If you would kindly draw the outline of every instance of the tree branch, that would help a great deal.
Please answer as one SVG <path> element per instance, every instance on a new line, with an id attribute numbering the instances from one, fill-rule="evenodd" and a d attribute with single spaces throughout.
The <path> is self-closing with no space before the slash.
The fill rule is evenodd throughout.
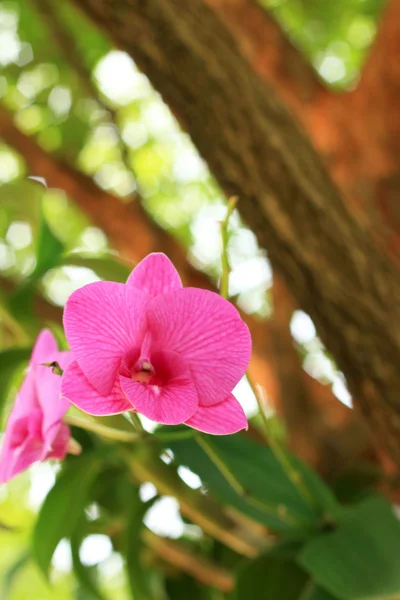
<path id="1" fill-rule="evenodd" d="M 237 49 L 234 39 L 212 11 L 200 0 L 148 0 L 144 3 L 137 0 L 83 0 L 79 4 L 96 21 L 137 61 L 169 104 L 175 109 L 227 195 L 240 196 L 242 215 L 256 234 L 261 245 L 267 248 L 273 265 L 281 272 L 300 305 L 312 316 L 322 339 L 344 372 L 357 403 L 395 460 L 400 464 L 400 404 L 398 391 L 400 387 L 400 282 L 397 270 L 374 247 L 368 234 L 349 213 L 309 143 L 270 88 L 253 73 Z"/>
<path id="2" fill-rule="evenodd" d="M 398 169 L 399 163 L 398 159 L 400 148 L 400 108 L 398 100 L 400 89 L 400 70 L 398 58 L 400 50 L 400 0 L 392 0 L 388 2 L 380 21 L 377 35 L 363 69 L 360 81 L 353 95 L 354 110 L 360 110 L 365 119 L 367 114 L 373 117 L 373 127 L 368 127 L 368 137 L 373 139 L 373 143 L 379 140 L 379 144 L 385 151 L 386 155 L 384 161 L 386 168 Z"/>
<path id="3" fill-rule="evenodd" d="M 225 569 L 217 566 L 204 557 L 193 554 L 188 548 L 173 540 L 157 536 L 149 530 L 145 529 L 142 534 L 142 538 L 146 545 L 152 549 L 156 554 L 175 568 L 180 570 L 192 576 L 198 581 L 204 585 L 209 586 L 224 592 L 230 592 L 234 586 L 234 579 L 231 573 Z"/>
<path id="4" fill-rule="evenodd" d="M 400 35 L 400 0 L 392 0 L 384 13 L 378 34 L 356 90 L 348 93 L 333 93 L 325 87 L 312 67 L 297 48 L 293 46 L 273 17 L 254 0 L 204 0 L 213 8 L 233 34 L 239 47 L 252 69 L 273 88 L 294 112 L 306 129 L 314 145 L 323 156 L 335 180 L 346 193 L 353 206 L 362 209 L 374 229 L 382 222 L 396 221 L 396 234 L 400 229 L 400 223 L 396 208 L 386 196 L 381 203 L 382 185 L 386 188 L 385 182 L 381 182 L 377 198 L 373 182 L 398 170 L 400 116 L 398 99 L 400 79 L 397 57 L 399 53 Z M 396 238 L 398 252 L 399 242 Z"/>
<path id="5" fill-rule="evenodd" d="M 347 100 L 349 94 L 345 93 L 339 94 L 327 89 L 309 62 L 290 41 L 270 13 L 255 0 L 205 0 L 215 11 L 234 36 L 239 48 L 256 74 L 272 87 L 299 119 L 307 131 L 315 147 L 323 156 L 335 181 L 347 191 L 353 201 L 356 194 L 355 187 L 362 164 L 362 156 L 367 150 L 360 136 L 366 129 L 359 126 L 360 118 L 356 110 L 349 111 Z"/>
<path id="6" fill-rule="evenodd" d="M 233 34 L 240 49 L 256 73 L 270 82 L 281 96 L 296 112 L 306 123 L 309 109 L 316 102 L 319 95 L 330 94 L 319 79 L 315 71 L 298 49 L 294 47 L 272 16 L 254 0 L 206 0 L 207 4 L 212 7 Z"/>
<path id="7" fill-rule="evenodd" d="M 398 100 L 400 92 L 400 71 L 398 58 L 400 51 L 400 0 L 390 0 L 381 17 L 377 35 L 363 69 L 360 81 L 356 89 L 348 96 L 348 109 L 358 125 L 357 133 L 359 144 L 363 149 L 358 161 L 361 166 L 354 165 L 358 174 L 358 181 L 362 183 L 372 199 L 370 211 L 375 223 L 379 220 L 386 228 L 383 232 L 392 255 L 398 260 L 400 255 L 400 219 L 398 209 L 398 197 L 400 186 L 400 108 Z"/>

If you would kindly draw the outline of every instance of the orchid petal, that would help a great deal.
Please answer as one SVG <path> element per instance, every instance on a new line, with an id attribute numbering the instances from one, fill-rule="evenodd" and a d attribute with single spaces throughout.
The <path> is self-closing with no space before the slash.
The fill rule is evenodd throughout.
<path id="1" fill-rule="evenodd" d="M 87 378 L 100 394 L 109 395 L 112 391 L 120 363 L 125 353 L 131 348 L 140 344 L 140 338 L 142 334 L 145 320 L 145 308 L 147 296 L 132 286 L 111 282 L 103 281 L 89 284 L 77 290 L 69 298 L 64 309 L 64 326 L 67 339 L 76 360 Z"/>
<path id="2" fill-rule="evenodd" d="M 42 455 L 43 445 L 40 432 L 42 416 L 40 409 L 35 409 L 15 420 L 12 426 L 7 426 L 3 443 L 0 461 L 0 483 L 7 481 L 19 473 L 26 469 L 33 463 L 41 459 Z"/>
<path id="3" fill-rule="evenodd" d="M 27 438 L 20 448 L 16 451 L 10 448 L 2 450 L 2 456 L 0 464 L 0 483 L 4 483 L 10 480 L 11 478 L 25 470 L 33 464 L 41 459 L 42 449 L 34 439 Z"/>
<path id="4" fill-rule="evenodd" d="M 11 427 L 16 420 L 39 408 L 39 403 L 37 398 L 35 378 L 34 370 L 28 368 L 28 372 L 27 372 L 19 390 L 18 390 L 15 401 L 10 414 L 7 425 L 7 429 Z"/>
<path id="5" fill-rule="evenodd" d="M 118 377 L 116 380 L 114 386 L 109 394 L 102 396 L 97 391 L 90 383 L 76 361 L 73 361 L 67 368 L 62 377 L 61 392 L 62 397 L 70 402 L 86 413 L 93 415 L 102 416 L 118 414 L 128 410 L 132 410 L 132 407 L 124 395 L 121 389 Z"/>
<path id="6" fill-rule="evenodd" d="M 69 427 L 65 423 L 61 422 L 57 424 L 47 433 L 46 444 L 42 458 L 42 460 L 51 459 L 62 460 L 67 453 L 69 441 L 71 437 L 71 433 Z"/>
<path id="7" fill-rule="evenodd" d="M 40 364 L 34 367 L 35 373 L 35 381 L 37 392 L 37 397 L 43 413 L 43 437 L 53 426 L 58 424 L 71 404 L 64 398 L 60 397 L 62 377 L 52 371 L 50 367 Z M 57 351 L 46 358 L 46 363 L 57 362 L 64 371 L 72 360 L 72 353 L 65 351 Z"/>
<path id="8" fill-rule="evenodd" d="M 58 352 L 58 347 L 57 342 L 52 332 L 48 329 L 43 329 L 39 334 L 34 345 L 30 361 L 30 366 L 32 366 L 46 362 L 48 362 L 48 357 Z"/>
<path id="9" fill-rule="evenodd" d="M 205 406 L 212 405 L 222 401 L 232 390 L 245 373 L 248 365 L 251 353 L 251 338 L 247 327 L 233 305 L 213 292 L 195 288 L 185 288 L 154 298 L 148 309 L 148 326 L 151 334 L 153 346 L 158 349 L 166 349 L 180 355 L 188 365 L 199 396 L 199 403 Z"/>
<path id="10" fill-rule="evenodd" d="M 126 283 L 128 286 L 132 286 L 146 293 L 152 297 L 156 297 L 158 295 L 167 293 L 173 290 L 182 288 L 181 278 L 172 263 L 166 255 L 162 253 L 152 253 L 139 263 L 131 273 Z"/>
<path id="11" fill-rule="evenodd" d="M 200 406 L 194 415 L 186 421 L 186 425 L 203 432 L 211 434 L 220 435 L 232 434 L 248 427 L 247 419 L 243 410 L 240 404 L 233 395 L 231 395 L 220 403 L 209 406 Z"/>

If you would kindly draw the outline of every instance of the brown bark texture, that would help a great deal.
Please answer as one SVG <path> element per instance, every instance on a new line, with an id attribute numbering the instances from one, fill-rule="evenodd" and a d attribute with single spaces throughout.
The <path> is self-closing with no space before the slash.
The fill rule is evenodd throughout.
<path id="1" fill-rule="evenodd" d="M 133 57 L 180 119 L 226 193 L 239 196 L 241 213 L 263 247 L 267 248 L 272 264 L 282 275 L 297 301 L 313 318 L 322 339 L 345 374 L 357 405 L 361 408 L 382 443 L 400 465 L 400 404 L 398 394 L 400 379 L 398 367 L 400 356 L 400 283 L 397 268 L 376 249 L 369 232 L 349 211 L 309 141 L 270 86 L 251 70 L 231 34 L 213 10 L 200 0 L 146 0 L 84 0 L 78 3 L 97 22 L 105 28 L 118 45 Z"/>
<path id="2" fill-rule="evenodd" d="M 304 126 L 313 144 L 325 161 L 331 175 L 340 187 L 350 205 L 358 211 L 373 230 L 375 237 L 398 262 L 400 251 L 400 216 L 396 201 L 399 184 L 399 137 L 400 117 L 398 99 L 400 76 L 398 57 L 400 48 L 400 0 L 391 0 L 387 5 L 378 24 L 378 34 L 363 69 L 361 80 L 352 91 L 343 93 L 331 92 L 322 84 L 314 70 L 301 56 L 299 51 L 292 45 L 271 15 L 260 7 L 256 0 L 205 0 L 218 13 L 235 38 L 250 67 L 263 79 L 271 85 Z"/>

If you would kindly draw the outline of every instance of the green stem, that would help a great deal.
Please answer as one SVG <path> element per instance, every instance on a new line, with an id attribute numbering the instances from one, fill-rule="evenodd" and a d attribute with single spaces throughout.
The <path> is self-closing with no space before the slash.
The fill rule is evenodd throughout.
<path id="1" fill-rule="evenodd" d="M 202 436 L 197 435 L 195 438 L 197 442 L 227 481 L 240 497 L 244 499 L 249 504 L 262 511 L 272 514 L 284 522 L 292 524 L 298 524 L 296 520 L 291 517 L 287 514 L 287 510 L 285 506 L 281 505 L 277 507 L 267 504 L 251 496 L 243 486 L 229 467 L 218 454 L 209 440 Z"/>
<path id="2" fill-rule="evenodd" d="M 289 478 L 300 494 L 305 500 L 309 504 L 315 509 L 316 504 L 315 499 L 308 489 L 300 471 L 297 470 L 292 463 L 285 449 L 281 445 L 272 431 L 261 400 L 261 391 L 257 390 L 248 374 L 247 376 L 249 384 L 256 398 L 259 409 L 259 411 L 264 427 L 264 435 L 268 443 L 276 458 L 279 462 Z"/>
<path id="3" fill-rule="evenodd" d="M 228 200 L 227 213 L 225 218 L 221 225 L 222 247 L 221 262 L 222 260 L 222 271 L 220 283 L 220 294 L 223 298 L 227 299 L 229 295 L 229 278 L 231 270 L 227 250 L 229 239 L 229 234 L 228 229 L 229 221 L 237 202 L 237 197 L 233 197 Z"/>
<path id="4" fill-rule="evenodd" d="M 217 468 L 225 478 L 231 486 L 240 496 L 244 497 L 248 494 L 245 489 L 223 460 L 217 453 L 211 443 L 202 436 L 196 436 L 196 441 L 204 451 Z"/>
<path id="5" fill-rule="evenodd" d="M 70 415 L 68 415 L 63 419 L 66 424 L 74 426 L 96 433 L 101 436 L 115 441 L 128 442 L 137 442 L 143 438 L 142 434 L 124 431 L 106 426 L 99 423 Z"/>
<path id="6" fill-rule="evenodd" d="M 130 418 L 135 427 L 139 432 L 144 433 L 145 433 L 145 429 L 144 429 L 140 420 L 137 414 L 133 412 L 130 412 L 129 415 Z"/>
<path id="7" fill-rule="evenodd" d="M 197 441 L 237 493 L 249 503 L 259 508 L 275 514 L 282 520 L 289 522 L 294 522 L 291 518 L 289 519 L 287 515 L 286 507 L 282 506 L 277 508 L 265 505 L 261 502 L 248 496 L 246 491 L 227 466 L 215 452 L 210 444 L 204 438 L 196 437 Z M 247 375 L 251 388 L 257 399 L 260 411 L 267 434 L 267 440 L 270 444 L 277 458 L 300 493 L 306 497 L 308 503 L 310 500 L 314 506 L 313 499 L 304 485 L 300 474 L 292 466 L 284 451 L 279 447 L 273 447 L 273 441 L 269 433 L 269 426 L 258 396 L 249 376 Z M 229 276 L 231 271 L 227 248 L 229 239 L 228 228 L 229 220 L 237 202 L 237 197 L 232 197 L 228 202 L 227 214 L 221 225 L 222 247 L 221 262 L 222 260 L 222 272 L 220 286 L 220 294 L 223 298 L 228 299 Z"/>
<path id="8" fill-rule="evenodd" d="M 173 465 L 166 465 L 159 458 L 157 450 L 146 444 L 141 444 L 133 447 L 133 451 L 121 450 L 135 478 L 141 482 L 153 482 L 160 495 L 174 496 L 179 503 L 182 514 L 198 525 L 206 532 L 241 554 L 252 557 L 257 554 L 269 544 L 268 540 L 255 534 L 232 516 L 227 514 L 225 510 L 211 498 L 190 488 L 182 481 Z"/>

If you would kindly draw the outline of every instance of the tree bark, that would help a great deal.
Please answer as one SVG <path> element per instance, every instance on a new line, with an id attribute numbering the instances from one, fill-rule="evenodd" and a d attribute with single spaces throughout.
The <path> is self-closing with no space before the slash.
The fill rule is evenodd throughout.
<path id="1" fill-rule="evenodd" d="M 232 33 L 241 51 L 258 75 L 271 83 L 279 94 L 296 112 L 306 123 L 309 111 L 318 101 L 319 96 L 324 96 L 330 94 L 319 78 L 315 70 L 286 36 L 279 25 L 269 13 L 255 0 L 204 0 L 219 16 Z"/>
<path id="2" fill-rule="evenodd" d="M 271 85 L 305 127 L 314 146 L 323 157 L 331 175 L 345 194 L 352 207 L 361 212 L 382 245 L 398 260 L 400 255 L 400 216 L 396 202 L 399 186 L 399 146 L 400 116 L 398 98 L 400 83 L 400 72 L 398 58 L 400 43 L 400 0 L 390 0 L 381 17 L 377 37 L 369 53 L 360 81 L 353 91 L 339 93 L 328 90 L 319 79 L 316 72 L 291 43 L 273 17 L 254 0 L 205 0 L 218 14 L 233 34 L 238 45 L 254 72 Z"/>
<path id="3" fill-rule="evenodd" d="M 129 52 L 178 115 L 226 194 L 240 197 L 240 211 L 262 246 L 267 248 L 273 265 L 280 271 L 299 303 L 312 317 L 324 342 L 345 374 L 356 401 L 394 459 L 400 466 L 400 369 L 400 280 L 397 269 L 376 250 L 367 231 L 352 217 L 307 139 L 270 88 L 253 73 L 239 51 L 231 35 L 211 9 L 200 0 L 103 0 L 82 0 L 78 3 L 91 17 L 105 28 L 120 47 Z"/>

